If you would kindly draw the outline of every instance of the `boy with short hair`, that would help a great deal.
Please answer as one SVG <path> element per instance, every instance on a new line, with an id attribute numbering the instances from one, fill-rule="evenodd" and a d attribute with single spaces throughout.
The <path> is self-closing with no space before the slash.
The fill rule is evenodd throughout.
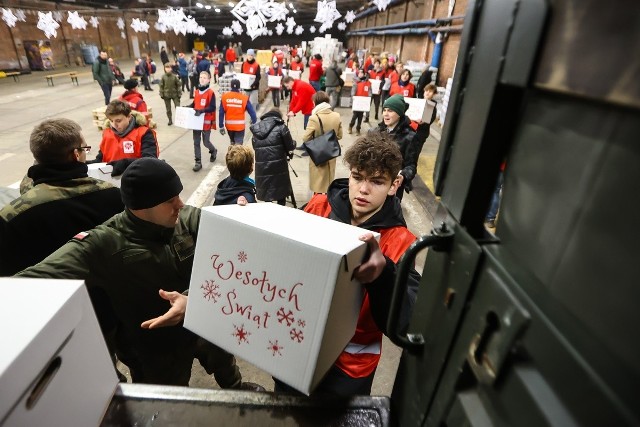
<path id="1" fill-rule="evenodd" d="M 358 96 L 371 97 L 371 84 L 368 79 L 367 75 L 362 67 L 359 71 L 352 87 L 352 96 Z M 353 111 L 351 120 L 349 124 L 348 133 L 352 134 L 353 125 L 356 125 L 356 135 L 360 137 L 361 125 L 365 112 L 361 111 Z M 366 112 L 367 121 L 368 123 L 368 118 L 369 112 Z"/>
<path id="2" fill-rule="evenodd" d="M 199 84 L 194 93 L 194 101 L 186 107 L 195 108 L 195 116 L 205 114 L 203 130 L 193 130 L 194 151 L 195 163 L 192 169 L 195 173 L 202 169 L 200 140 L 209 151 L 210 155 L 210 162 L 215 162 L 217 155 L 217 150 L 210 141 L 211 129 L 216 129 L 216 103 L 214 91 L 209 87 L 210 81 L 210 74 L 206 70 L 199 73 Z"/>
<path id="3" fill-rule="evenodd" d="M 180 106 L 181 88 L 181 84 L 179 79 L 173 72 L 172 66 L 170 62 L 166 62 L 164 66 L 165 73 L 162 78 L 159 84 L 159 92 L 160 96 L 164 101 L 166 109 L 166 113 L 168 118 L 168 125 L 172 126 L 172 111 L 171 102 L 173 101 L 175 107 Z"/>
<path id="4" fill-rule="evenodd" d="M 245 205 L 248 203 L 256 203 L 256 188 L 254 180 L 249 175 L 254 171 L 254 152 L 252 148 L 244 145 L 230 145 L 225 158 L 230 175 L 219 183 L 214 197 L 214 201 L 213 205 L 225 205 L 234 204 Z"/>
<path id="5" fill-rule="evenodd" d="M 372 382 L 381 355 L 382 334 L 386 332 L 386 326 L 396 272 L 396 263 L 416 238 L 406 227 L 399 200 L 394 196 L 400 185 L 398 172 L 402 166 L 402 155 L 392 137 L 381 133 L 370 133 L 360 138 L 345 152 L 344 161 L 350 168 L 350 178 L 337 179 L 330 186 L 327 194 L 316 194 L 303 209 L 307 212 L 380 233 L 379 245 L 371 233 L 360 237 L 369 244 L 370 256 L 355 272 L 354 276 L 364 287 L 365 293 L 356 329 L 351 341 L 345 348 L 314 393 L 326 393 L 342 396 L 370 394 Z M 420 276 L 415 270 L 411 269 L 407 285 L 406 301 L 399 324 L 406 328 L 416 295 Z M 276 391 L 290 390 L 287 386 L 276 380 Z"/>

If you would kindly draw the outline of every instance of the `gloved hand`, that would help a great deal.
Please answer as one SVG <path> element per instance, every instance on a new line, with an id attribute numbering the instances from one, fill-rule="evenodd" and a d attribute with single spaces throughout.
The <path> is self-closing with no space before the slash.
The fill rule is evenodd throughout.
<path id="1" fill-rule="evenodd" d="M 123 159 L 109 162 L 106 164 L 113 166 L 113 170 L 111 174 L 112 177 L 118 176 L 123 174 L 126 169 L 135 159 L 125 158 L 127 159 Z"/>
<path id="2" fill-rule="evenodd" d="M 195 116 L 199 116 L 204 113 L 204 110 L 198 109 L 196 109 L 195 112 Z"/>
<path id="3" fill-rule="evenodd" d="M 221 135 L 225 135 L 226 133 L 225 129 L 223 128 L 222 127 L 219 131 Z"/>

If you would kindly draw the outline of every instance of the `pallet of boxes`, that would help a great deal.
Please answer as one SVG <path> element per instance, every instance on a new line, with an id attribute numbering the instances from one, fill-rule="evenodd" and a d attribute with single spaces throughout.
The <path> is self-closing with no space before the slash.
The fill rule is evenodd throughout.
<path id="1" fill-rule="evenodd" d="M 107 128 L 108 124 L 108 120 L 105 114 L 106 106 L 102 106 L 92 110 L 94 126 L 95 124 L 99 131 L 102 131 Z M 147 119 L 147 126 L 152 129 L 158 128 L 156 122 L 152 120 L 153 115 L 151 107 L 148 107 L 148 111 L 144 113 L 139 113 L 144 115 Z"/>

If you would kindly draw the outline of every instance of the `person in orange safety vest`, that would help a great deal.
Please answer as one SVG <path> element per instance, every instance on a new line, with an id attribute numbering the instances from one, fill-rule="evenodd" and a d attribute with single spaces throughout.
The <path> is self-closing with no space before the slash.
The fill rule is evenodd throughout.
<path id="1" fill-rule="evenodd" d="M 245 112 L 248 112 L 251 118 L 251 124 L 255 124 L 257 120 L 255 111 L 246 94 L 240 92 L 240 81 L 236 79 L 231 79 L 231 91 L 224 93 L 221 98 L 219 113 L 219 126 L 221 135 L 225 135 L 225 126 L 232 145 L 237 144 L 242 145 L 245 133 Z"/>
<path id="2" fill-rule="evenodd" d="M 106 109 L 105 114 L 111 124 L 103 133 L 99 151 L 94 161 L 87 163 L 106 162 L 113 167 L 112 176 L 120 176 L 134 160 L 143 157 L 159 157 L 159 148 L 155 132 L 147 126 L 147 119 L 140 113 L 132 111 L 128 103 L 120 100 L 115 100 L 110 102 Z"/>
<path id="3" fill-rule="evenodd" d="M 357 139 L 344 155 L 344 161 L 350 169 L 350 177 L 337 179 L 330 185 L 327 194 L 315 194 L 304 208 L 306 212 L 359 227 L 364 229 L 361 239 L 369 246 L 369 256 L 355 271 L 354 278 L 363 285 L 364 294 L 357 324 L 353 336 L 313 393 L 317 395 L 337 395 L 342 397 L 370 394 L 373 380 L 381 355 L 382 336 L 386 331 L 398 261 L 416 238 L 407 228 L 399 201 L 395 195 L 402 181 L 398 173 L 402 166 L 402 156 L 393 138 L 385 133 L 375 132 Z M 401 331 L 407 328 L 421 276 L 411 267 L 406 284 L 406 291 L 398 324 Z M 275 379 L 275 392 L 292 391 L 290 387 Z M 381 234 L 379 244 L 369 232 L 377 232 Z"/>

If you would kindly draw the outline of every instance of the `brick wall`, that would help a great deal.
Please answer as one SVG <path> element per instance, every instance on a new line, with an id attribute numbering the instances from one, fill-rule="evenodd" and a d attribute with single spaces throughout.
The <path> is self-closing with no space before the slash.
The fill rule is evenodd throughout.
<path id="1" fill-rule="evenodd" d="M 153 58 L 159 63 L 159 41 L 166 42 L 168 53 L 174 45 L 180 51 L 191 50 L 187 45 L 187 38 L 181 35 L 176 36 L 174 32 L 161 33 L 153 28 L 158 16 L 140 13 L 105 10 L 85 10 L 74 8 L 70 5 L 59 4 L 57 8 L 63 16 L 55 38 L 47 39 L 43 32 L 37 28 L 38 12 L 56 11 L 56 4 L 32 0 L 28 1 L 7 1 L 4 6 L 13 10 L 22 9 L 26 15 L 26 22 L 17 22 L 15 27 L 9 28 L 4 22 L 0 23 L 0 70 L 18 69 L 18 55 L 23 68 L 28 68 L 24 41 L 50 41 L 55 68 L 62 68 L 72 65 L 82 65 L 82 45 L 103 46 L 107 48 L 110 56 L 117 60 L 134 58 L 133 42 L 137 39 L 140 53 L 151 52 Z M 74 30 L 66 21 L 68 11 L 77 11 L 88 23 L 86 30 Z M 146 20 L 150 26 L 149 33 L 135 33 L 130 26 L 133 17 Z M 92 16 L 97 16 L 99 20 L 99 28 L 93 28 L 89 21 Z M 125 20 L 126 28 L 121 31 L 117 26 L 117 20 L 121 17 Z M 124 33 L 125 38 L 120 34 Z"/>
<path id="2" fill-rule="evenodd" d="M 449 1 L 425 0 L 421 2 L 409 1 L 357 20 L 350 24 L 347 31 L 363 29 L 390 24 L 418 20 L 444 18 L 448 16 Z M 425 61 L 430 64 L 434 48 L 434 41 L 426 34 L 421 35 L 411 35 L 359 36 L 347 38 L 347 46 L 357 49 L 369 49 L 373 47 L 379 47 L 384 51 L 396 54 L 399 49 L 401 60 Z M 446 37 L 443 46 L 438 79 L 438 84 L 443 86 L 448 78 L 453 76 L 461 38 L 461 33 L 450 32 Z M 457 0 L 451 16 L 464 15 L 466 11 L 468 0 Z M 464 21 L 454 21 L 453 25 L 460 25 Z"/>

